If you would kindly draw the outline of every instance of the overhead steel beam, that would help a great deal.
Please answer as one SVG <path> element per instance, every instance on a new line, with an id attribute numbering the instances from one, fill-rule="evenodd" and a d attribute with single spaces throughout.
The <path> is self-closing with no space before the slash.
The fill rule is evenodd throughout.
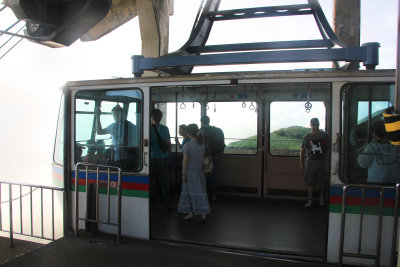
<path id="1" fill-rule="evenodd" d="M 204 53 L 222 52 L 233 51 L 265 50 L 278 49 L 289 49 L 310 48 L 333 47 L 334 43 L 329 40 L 306 40 L 302 41 L 293 41 L 271 42 L 249 43 L 237 44 L 217 45 L 201 46 L 189 47 L 188 50 L 191 54 Z"/>
<path id="2" fill-rule="evenodd" d="M 252 52 L 215 54 L 203 55 L 171 56 L 167 57 L 151 58 L 146 58 L 142 56 L 132 56 L 133 64 L 133 73 L 136 77 L 140 77 L 145 70 L 157 70 L 171 74 L 180 74 L 173 67 L 198 66 L 225 65 L 234 64 L 276 63 L 299 62 L 313 62 L 336 61 L 344 61 L 348 62 L 353 61 L 363 62 L 367 69 L 374 69 L 379 62 L 379 43 L 367 43 L 360 47 L 352 47 L 333 49 L 316 49 L 296 50 L 274 51 Z"/>
<path id="3" fill-rule="evenodd" d="M 287 5 L 283 6 L 263 7 L 240 9 L 229 10 L 210 12 L 208 16 L 212 16 L 214 21 L 218 21 L 240 19 L 255 18 L 284 16 L 301 15 L 309 15 L 313 13 L 313 11 L 310 7 L 310 5 L 304 4 L 299 5 Z"/>
<path id="4" fill-rule="evenodd" d="M 339 66 L 338 61 L 353 62 L 363 62 L 367 69 L 374 69 L 378 63 L 379 43 L 369 43 L 362 46 L 353 47 L 341 42 L 330 26 L 317 0 L 308 0 L 308 4 L 250 8 L 218 11 L 220 0 L 208 0 L 200 9 L 188 41 L 177 51 L 158 58 L 153 57 L 133 56 L 133 72 L 135 76 L 141 76 L 144 70 L 150 70 L 172 74 L 190 74 L 194 66 L 241 64 L 264 63 L 297 62 L 314 62 L 333 61 L 337 69 Z M 222 20 L 243 19 L 263 17 L 292 16 L 295 15 L 312 15 L 323 39 L 317 40 L 306 40 L 248 43 L 213 45 L 206 46 L 207 40 L 214 22 Z M 279 50 L 273 51 L 254 52 L 262 50 Z M 315 49 L 322 47 L 326 49 Z"/>

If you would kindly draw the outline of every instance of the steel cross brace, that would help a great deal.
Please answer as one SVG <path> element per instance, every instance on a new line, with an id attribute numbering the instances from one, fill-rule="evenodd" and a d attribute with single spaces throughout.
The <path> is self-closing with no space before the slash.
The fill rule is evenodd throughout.
<path id="1" fill-rule="evenodd" d="M 233 53 L 198 55 L 173 56 L 154 58 L 146 58 L 142 56 L 132 56 L 133 66 L 133 73 L 135 77 L 140 77 L 145 70 L 157 70 L 172 74 L 181 74 L 179 73 L 174 73 L 174 67 L 223 65 L 234 64 L 273 63 L 300 62 L 344 61 L 348 62 L 353 61 L 363 62 L 367 69 L 374 69 L 379 62 L 379 43 L 365 43 L 360 47 L 353 47 L 330 49 L 287 50 L 281 51 L 271 51 L 251 52 Z"/>
<path id="2" fill-rule="evenodd" d="M 219 11 L 218 8 L 221 0 L 207 0 L 205 4 L 201 6 L 191 33 L 187 42 L 177 51 L 158 58 L 145 58 L 141 56 L 132 56 L 133 66 L 132 73 L 136 76 L 141 76 L 146 69 L 175 75 L 190 74 L 194 66 L 267 63 L 306 62 L 316 62 L 333 61 L 337 69 L 339 66 L 338 61 L 353 62 L 363 62 L 367 69 L 374 69 L 379 62 L 379 43 L 367 43 L 360 47 L 349 47 L 340 41 L 330 26 L 317 0 L 308 0 L 308 4 L 253 8 Z M 313 15 L 322 38 L 318 40 L 305 40 L 231 44 L 213 45 L 206 45 L 207 40 L 214 22 L 223 20 L 246 19 L 251 18 L 285 16 L 292 16 L 295 15 Z"/>

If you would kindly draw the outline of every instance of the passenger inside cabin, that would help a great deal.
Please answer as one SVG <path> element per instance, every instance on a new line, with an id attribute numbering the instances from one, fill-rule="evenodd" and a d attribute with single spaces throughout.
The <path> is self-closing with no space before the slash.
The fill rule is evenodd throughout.
<path id="1" fill-rule="evenodd" d="M 359 165 L 363 168 L 368 168 L 368 175 L 367 182 L 384 183 L 395 183 L 400 181 L 400 148 L 391 144 L 386 137 L 386 132 L 384 122 L 380 120 L 373 124 L 372 128 L 373 138 L 371 142 L 367 144 L 357 159 Z"/>
<path id="2" fill-rule="evenodd" d="M 75 149 L 75 161 L 78 162 L 82 162 L 82 157 L 83 149 L 85 149 L 85 147 L 78 143 L 77 142 Z"/>
<path id="3" fill-rule="evenodd" d="M 181 147 L 179 148 L 183 149 L 184 145 L 191 140 L 189 136 L 188 137 L 187 126 L 185 124 L 181 124 L 180 126 L 179 124 L 179 135 L 183 137 L 182 144 L 179 141 L 178 137 L 176 137 L 176 143 Z"/>
<path id="4" fill-rule="evenodd" d="M 307 195 L 308 199 L 305 205 L 305 208 L 311 208 L 313 205 L 313 199 L 314 187 L 319 187 L 320 193 L 320 197 L 319 206 L 326 206 L 325 198 L 326 188 L 329 178 L 329 159 L 330 139 L 329 134 L 319 129 L 319 122 L 318 118 L 312 118 L 310 121 L 310 126 L 312 131 L 303 138 L 300 155 L 300 169 L 305 172 L 304 182 L 307 186 Z"/>
<path id="5" fill-rule="evenodd" d="M 123 112 L 123 108 L 119 105 L 115 105 L 112 110 L 112 114 L 115 122 L 111 124 L 105 128 L 102 127 L 100 118 L 101 114 L 101 110 L 100 107 L 97 107 L 95 112 L 96 118 L 96 131 L 98 135 L 110 134 L 112 138 L 112 144 L 114 147 L 115 157 L 114 155 L 114 160 L 117 164 L 119 166 L 125 169 L 134 169 L 137 164 L 137 159 L 136 150 L 138 146 L 137 126 L 126 119 Z"/>
<path id="6" fill-rule="evenodd" d="M 87 149 L 88 149 L 87 152 L 86 156 L 82 159 L 83 162 L 90 163 L 97 163 L 96 148 L 96 144 L 95 140 L 91 140 L 93 139 L 86 141 Z"/>

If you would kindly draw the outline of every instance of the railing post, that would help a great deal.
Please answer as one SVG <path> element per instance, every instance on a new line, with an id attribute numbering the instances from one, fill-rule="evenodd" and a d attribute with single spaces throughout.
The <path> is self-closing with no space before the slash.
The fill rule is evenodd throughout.
<path id="1" fill-rule="evenodd" d="M 399 206 L 399 197 L 400 191 L 399 193 L 400 187 L 400 183 L 396 184 L 394 212 L 393 223 L 393 230 L 391 250 L 391 254 L 390 265 L 391 267 L 395 267 L 395 256 L 396 248 L 397 236 L 398 226 Z"/>
<path id="2" fill-rule="evenodd" d="M 121 241 L 121 205 L 122 187 L 122 183 L 121 178 L 122 180 L 121 173 L 121 169 L 119 169 L 118 172 L 118 191 L 117 195 L 118 201 L 117 199 L 118 205 L 117 203 L 118 215 L 118 220 L 117 239 L 117 243 L 120 243 Z"/>
<path id="3" fill-rule="evenodd" d="M 55 217 L 54 210 L 54 189 L 51 189 L 52 199 L 52 240 L 56 239 L 55 238 L 55 222 L 54 215 Z"/>
<path id="4" fill-rule="evenodd" d="M 10 246 L 13 247 L 14 245 L 13 239 L 14 233 L 14 228 L 13 222 L 15 221 L 13 217 L 13 201 L 16 201 L 16 205 L 20 206 L 20 217 L 19 221 L 20 225 L 20 232 L 15 232 L 15 234 L 23 236 L 27 236 L 40 239 L 49 240 L 55 240 L 55 211 L 54 192 L 55 190 L 60 191 L 64 194 L 65 190 L 61 188 L 28 184 L 6 182 L 0 181 L 0 202 L 2 201 L 1 192 L 3 184 L 8 184 L 8 201 L 6 201 L 5 204 L 8 202 L 9 208 L 9 229 L 3 229 L 2 221 L 3 213 L 0 204 L 0 231 L 9 232 Z M 44 218 L 45 214 L 43 190 L 50 190 L 52 195 L 51 196 L 51 203 L 47 203 L 51 206 L 51 218 L 52 222 L 51 225 L 52 237 L 45 237 Z M 41 234 L 35 235 L 33 229 L 33 211 L 34 213 L 33 204 L 33 192 L 40 189 L 40 202 L 37 204 L 41 206 L 40 207 Z M 30 233 L 28 233 L 26 226 L 24 222 L 23 218 L 27 216 L 28 212 L 24 212 L 24 208 L 30 210 Z M 22 204 L 24 196 L 30 199 L 30 207 L 23 207 L 26 206 Z M 22 187 L 29 187 L 29 191 L 25 194 L 23 194 Z M 16 188 L 17 196 L 13 200 L 13 188 Z M 39 209 L 35 209 L 35 212 L 39 213 Z M 36 189 L 32 190 L 33 186 Z M 19 204 L 17 202 L 19 199 Z"/>
<path id="5" fill-rule="evenodd" d="M 13 247 L 13 227 L 12 210 L 12 185 L 10 182 L 9 187 L 9 211 L 10 215 L 9 219 L 10 223 L 10 246 Z"/>
<path id="6" fill-rule="evenodd" d="M 43 188 L 41 188 L 41 236 L 43 239 L 44 235 L 44 213 L 43 209 L 44 211 L 43 204 Z"/>
<path id="7" fill-rule="evenodd" d="M 23 211 L 22 200 L 22 185 L 18 186 L 20 187 L 20 226 L 21 234 L 23 234 L 23 214 L 22 209 Z"/>
<path id="8" fill-rule="evenodd" d="M 342 266 L 343 256 L 344 239 L 345 227 L 346 206 L 346 193 L 348 185 L 344 185 L 346 186 L 343 186 L 343 190 L 342 209 L 341 216 L 340 233 L 339 246 L 338 261 L 338 265 L 339 267 Z"/>
<path id="9" fill-rule="evenodd" d="M 122 172 L 121 168 L 113 166 L 101 165 L 86 163 L 77 163 L 75 173 L 75 185 L 76 189 L 75 191 L 76 205 L 75 209 L 76 214 L 75 227 L 75 236 L 78 236 L 78 225 L 79 220 L 83 220 L 86 222 L 101 224 L 112 225 L 117 227 L 117 243 L 121 243 L 121 235 L 122 229 L 121 225 L 122 195 Z M 89 174 L 89 166 L 91 171 L 96 171 L 96 196 L 95 194 L 96 202 L 96 207 L 94 218 L 89 218 L 87 212 L 86 213 L 85 217 L 79 218 L 79 208 L 78 191 L 79 185 L 78 181 L 79 177 L 79 167 L 81 166 L 86 168 L 86 204 L 88 200 Z M 100 201 L 100 169 L 107 169 L 107 215 L 107 220 L 100 220 L 100 209 L 99 205 Z M 117 222 L 110 222 L 110 196 L 111 192 L 110 185 L 111 176 L 110 169 L 116 170 L 118 175 L 117 188 Z"/>
<path id="10" fill-rule="evenodd" d="M 75 237 L 79 236 L 78 235 L 78 230 L 79 212 L 79 162 L 76 166 L 75 175 Z"/>
<path id="11" fill-rule="evenodd" d="M 380 199 L 379 206 L 378 225 L 377 233 L 376 250 L 376 255 L 375 266 L 378 267 L 379 267 L 380 263 L 380 253 L 381 249 L 382 229 L 383 212 L 384 204 L 384 188 L 380 188 Z"/>

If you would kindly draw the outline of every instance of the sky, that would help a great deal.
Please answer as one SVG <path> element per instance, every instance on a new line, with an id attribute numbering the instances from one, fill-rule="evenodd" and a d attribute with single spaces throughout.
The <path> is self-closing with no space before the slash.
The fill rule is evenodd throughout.
<path id="1" fill-rule="evenodd" d="M 94 42 L 83 42 L 77 41 L 69 47 L 54 49 L 24 40 L 13 50 L 0 60 L 0 122 L 2 126 L 0 133 L 0 146 L 3 152 L 0 156 L 0 180 L 40 184 L 51 184 L 51 167 L 59 104 L 61 93 L 60 89 L 67 81 L 124 77 L 134 77 L 131 73 L 131 55 L 141 55 L 141 43 L 138 19 L 135 18 L 104 37 Z M 214 26 L 207 44 L 295 40 L 320 38 L 313 20 L 298 21 L 294 18 L 280 20 L 272 18 L 264 20 L 220 22 Z M 361 0 L 361 43 L 376 41 L 381 43 L 379 69 L 395 68 L 397 25 L 397 0 Z M 170 19 L 169 52 L 176 51 L 187 41 L 201 0 L 174 0 L 174 14 Z M 194 72 L 262 70 L 297 68 L 319 68 L 330 67 L 332 63 L 299 63 L 297 64 L 266 64 L 195 68 Z M 220 9 L 231 9 L 244 7 L 302 3 L 306 1 L 222 0 Z M 3 11 L 0 15 L 0 29 L 3 30 L 14 22 L 15 18 L 11 12 Z M 332 0 L 319 0 L 329 22 L 332 22 Z M 4 42 L 4 36 L 0 36 L 0 42 Z"/>

